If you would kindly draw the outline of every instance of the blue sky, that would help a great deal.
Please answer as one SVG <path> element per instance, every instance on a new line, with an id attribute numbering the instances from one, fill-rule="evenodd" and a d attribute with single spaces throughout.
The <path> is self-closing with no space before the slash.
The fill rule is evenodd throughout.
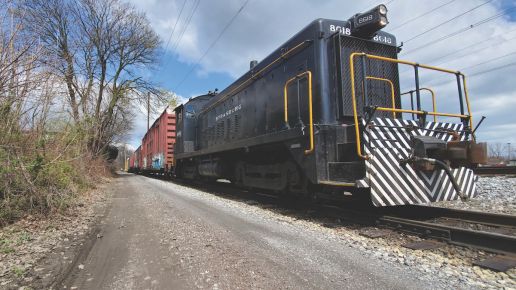
<path id="1" fill-rule="evenodd" d="M 228 73 L 218 72 L 213 72 L 206 74 L 200 75 L 194 72 L 190 74 L 188 78 L 178 87 L 178 85 L 184 78 L 191 69 L 192 64 L 182 62 L 177 59 L 177 56 L 168 51 L 161 57 L 160 66 L 156 71 L 152 73 L 153 79 L 155 81 L 165 88 L 179 95 L 186 97 L 203 93 L 216 88 L 220 90 L 227 86 L 235 80 Z"/>
<path id="2" fill-rule="evenodd" d="M 502 0 L 504 1 L 500 1 L 500 3 L 501 7 L 506 8 L 511 8 L 515 6 L 516 5 L 516 1 L 512 0 Z M 516 10 L 513 10 L 507 13 L 508 16 L 511 21 L 516 21 Z"/>
<path id="3" fill-rule="evenodd" d="M 204 93 L 215 88 L 223 89 L 248 69 L 249 61 L 253 59 L 260 60 L 315 18 L 346 19 L 355 13 L 369 9 L 382 2 L 379 1 L 354 1 L 332 0 L 323 1 L 301 0 L 287 0 L 277 1 L 251 0 L 216 44 L 206 55 L 185 81 L 178 87 L 179 83 L 190 70 L 245 1 L 241 0 L 219 0 L 215 1 L 201 0 L 194 11 L 197 0 L 129 0 L 140 10 L 146 13 L 155 29 L 162 38 L 164 44 L 171 40 L 161 56 L 160 63 L 155 70 L 149 72 L 149 77 L 163 87 L 185 98 Z M 516 90 L 513 79 L 516 74 L 516 64 L 502 69 L 496 69 L 504 64 L 516 62 L 516 41 L 516 0 L 493 0 L 487 3 L 483 0 L 443 0 L 425 1 L 403 0 L 386 1 L 390 24 L 384 29 L 395 34 L 399 41 L 406 40 L 472 8 L 482 5 L 472 11 L 405 44 L 404 53 L 414 49 L 457 30 L 502 12 L 500 17 L 448 39 L 400 57 L 406 59 L 424 63 L 451 53 L 457 53 L 440 61 L 446 67 L 453 69 L 464 69 L 465 74 L 472 76 L 469 81 L 473 112 L 477 121 L 482 114 L 488 117 L 479 131 L 479 138 L 485 141 L 516 143 L 516 117 L 512 114 L 516 108 Z M 146 129 L 146 117 L 142 115 L 135 120 L 135 127 L 129 143 L 137 146 Z M 438 86 L 441 97 L 440 110 L 447 110 L 452 105 L 444 97 L 452 92 L 450 87 Z M 445 3 L 446 6 L 393 31 L 389 31 L 405 21 Z M 439 84 L 439 78 L 429 75 L 424 77 L 431 84 Z M 186 3 L 181 17 L 177 20 L 182 4 Z M 193 12 L 191 22 L 186 26 L 188 15 Z M 401 75 L 402 81 L 408 79 L 410 75 Z M 177 42 L 183 28 L 184 32 L 180 42 Z M 489 73 L 478 74 L 489 69 L 495 69 Z M 502 57 L 497 60 L 492 58 L 497 55 Z M 177 21 L 176 31 L 171 34 Z M 480 42 L 489 38 L 488 42 Z"/>

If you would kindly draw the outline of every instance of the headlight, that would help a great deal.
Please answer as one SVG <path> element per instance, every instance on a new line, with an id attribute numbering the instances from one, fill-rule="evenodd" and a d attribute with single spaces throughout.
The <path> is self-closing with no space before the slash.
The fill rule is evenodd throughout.
<path id="1" fill-rule="evenodd" d="M 384 5 L 382 4 L 377 7 L 378 10 L 381 15 L 386 15 L 388 10 L 387 11 L 387 7 Z"/>
<path id="2" fill-rule="evenodd" d="M 388 24 L 387 13 L 387 6 L 381 4 L 366 12 L 354 15 L 349 21 L 351 22 L 351 34 L 354 36 L 364 38 L 372 38 L 376 32 L 383 28 Z"/>
<path id="3" fill-rule="evenodd" d="M 382 26 L 383 27 L 387 25 L 388 23 L 388 21 L 386 17 L 382 16 L 381 15 L 379 23 L 381 27 Z"/>

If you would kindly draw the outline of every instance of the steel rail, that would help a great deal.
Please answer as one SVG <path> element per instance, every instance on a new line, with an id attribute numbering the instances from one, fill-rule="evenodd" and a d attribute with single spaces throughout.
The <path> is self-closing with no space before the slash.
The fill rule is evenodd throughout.
<path id="1" fill-rule="evenodd" d="M 468 229 L 451 225 L 449 225 L 427 220 L 433 218 L 441 218 L 446 217 L 469 223 L 512 228 L 516 227 L 515 221 L 516 216 L 461 210 L 424 206 L 414 206 L 412 210 L 409 205 L 407 210 L 400 207 L 375 210 L 375 208 L 368 208 L 361 210 L 354 208 L 338 208 L 325 206 L 323 211 L 337 218 L 344 219 L 364 225 L 373 225 L 377 227 L 386 228 L 399 232 L 403 232 L 418 235 L 424 238 L 429 238 L 444 241 L 450 244 L 475 248 L 503 254 L 516 254 L 516 236 L 502 234 L 494 232 Z M 409 218 L 406 212 L 416 213 L 415 208 L 418 208 L 421 215 L 416 218 Z M 389 214 L 394 212 L 397 214 Z"/>
<path id="2" fill-rule="evenodd" d="M 489 174 L 496 175 L 505 175 L 516 174 L 516 166 L 508 166 L 500 167 L 490 166 L 486 166 L 484 167 L 478 167 L 474 169 L 473 169 L 476 174 L 483 175 L 491 175 Z"/>
<path id="3" fill-rule="evenodd" d="M 378 219 L 378 224 L 385 227 L 394 229 L 398 231 L 403 231 L 422 235 L 425 237 L 438 239 L 453 244 L 478 248 L 490 251 L 503 253 L 516 254 L 516 237 L 491 232 L 468 229 L 431 222 L 422 221 L 402 218 L 391 216 L 383 216 Z"/>
<path id="4" fill-rule="evenodd" d="M 446 218 L 459 219 L 463 221 L 487 225 L 500 226 L 516 227 L 516 216 L 512 215 L 474 211 L 430 206 L 413 205 L 411 206 L 404 206 L 401 208 L 397 208 L 397 212 L 396 216 L 402 216 L 410 218 L 426 219 L 433 218 Z"/>

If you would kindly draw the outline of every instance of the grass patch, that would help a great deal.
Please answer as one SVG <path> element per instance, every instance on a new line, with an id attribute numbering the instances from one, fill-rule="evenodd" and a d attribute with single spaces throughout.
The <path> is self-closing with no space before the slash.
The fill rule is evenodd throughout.
<path id="1" fill-rule="evenodd" d="M 12 241 L 8 239 L 0 239 L 0 252 L 4 254 L 7 254 L 11 253 L 15 251 L 14 248 L 11 247 Z"/>
<path id="2" fill-rule="evenodd" d="M 17 240 L 17 244 L 19 245 L 30 241 L 32 240 L 32 238 L 29 232 L 23 231 L 19 236 Z"/>
<path id="3" fill-rule="evenodd" d="M 12 270 L 13 274 L 17 276 L 15 277 L 21 278 L 25 273 L 25 269 L 24 269 L 20 267 L 13 267 Z"/>

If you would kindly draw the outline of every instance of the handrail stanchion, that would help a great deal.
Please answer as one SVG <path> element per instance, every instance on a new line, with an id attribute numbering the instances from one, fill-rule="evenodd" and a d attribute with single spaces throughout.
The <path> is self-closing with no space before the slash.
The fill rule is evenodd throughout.
<path id="1" fill-rule="evenodd" d="M 365 55 L 361 57 L 361 62 L 362 76 L 363 88 L 364 100 L 364 104 L 367 108 L 369 105 L 369 98 L 367 84 L 366 61 L 365 63 L 366 56 Z"/>
<path id="2" fill-rule="evenodd" d="M 411 104 L 411 110 L 414 110 L 414 102 L 413 95 L 413 91 L 410 92 L 410 96 L 411 100 L 410 98 Z M 412 120 L 416 119 L 415 118 L 415 114 L 414 113 L 410 114 L 412 115 Z"/>
<path id="3" fill-rule="evenodd" d="M 466 104 L 468 112 L 469 118 L 470 129 L 473 129 L 473 121 L 472 117 L 470 104 L 469 99 L 467 86 L 466 79 L 465 75 L 461 73 L 462 78 L 463 82 L 464 90 L 464 95 L 466 100 Z M 476 142 L 475 137 L 473 133 L 472 135 L 472 139 Z"/>
<path id="4" fill-rule="evenodd" d="M 421 104 L 420 95 L 419 78 L 419 72 L 418 68 L 419 66 L 417 63 L 414 67 L 415 78 L 416 92 L 417 110 L 420 111 L 421 111 Z M 419 115 L 418 118 L 419 120 Z"/>
<path id="5" fill-rule="evenodd" d="M 430 92 L 431 94 L 432 100 L 432 104 L 433 112 L 436 113 L 436 100 L 435 93 L 432 89 L 428 88 L 421 88 L 421 90 L 425 90 Z M 437 122 L 437 115 L 434 115 L 433 118 L 434 118 L 434 122 Z"/>
<path id="6" fill-rule="evenodd" d="M 463 116 L 464 114 L 464 108 L 462 92 L 462 88 L 460 78 L 460 74 L 458 71 L 456 74 L 456 78 L 458 90 L 459 95 L 460 111 Z"/>

